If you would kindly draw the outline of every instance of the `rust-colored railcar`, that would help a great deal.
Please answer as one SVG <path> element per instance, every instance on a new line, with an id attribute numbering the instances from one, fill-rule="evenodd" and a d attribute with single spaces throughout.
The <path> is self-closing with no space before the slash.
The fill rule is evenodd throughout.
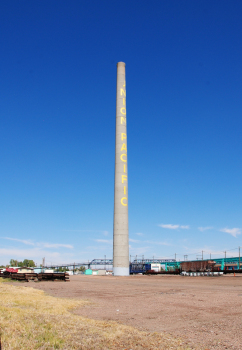
<path id="1" fill-rule="evenodd" d="M 212 260 L 199 260 L 195 261 L 186 261 L 181 263 L 180 266 L 182 271 L 191 272 L 198 272 L 211 271 L 216 263 Z"/>

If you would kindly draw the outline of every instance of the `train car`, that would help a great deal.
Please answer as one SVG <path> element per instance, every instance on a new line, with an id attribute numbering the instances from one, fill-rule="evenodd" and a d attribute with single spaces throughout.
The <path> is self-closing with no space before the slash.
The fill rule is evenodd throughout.
<path id="1" fill-rule="evenodd" d="M 131 263 L 130 266 L 130 272 L 131 276 L 133 274 L 144 274 L 149 270 L 151 270 L 151 264 L 143 263 Z"/>
<path id="2" fill-rule="evenodd" d="M 200 272 L 211 271 L 216 263 L 212 260 L 198 260 L 194 261 L 185 261 L 180 263 L 180 265 L 181 271 L 190 272 Z"/>

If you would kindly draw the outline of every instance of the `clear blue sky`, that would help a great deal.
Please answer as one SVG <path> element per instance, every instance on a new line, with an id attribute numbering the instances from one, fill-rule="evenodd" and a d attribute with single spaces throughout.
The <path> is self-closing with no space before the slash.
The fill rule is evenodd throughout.
<path id="1" fill-rule="evenodd" d="M 191 259 L 205 251 L 204 258 L 223 256 L 222 252 L 242 246 L 242 164 L 241 159 L 242 93 L 242 1 L 180 1 L 155 0 L 151 1 L 64 1 L 60 0 L 28 1 L 0 1 L 0 34 L 1 60 L 0 111 L 1 121 L 0 184 L 1 188 L 0 215 L 0 265 L 12 259 L 33 259 L 39 264 L 44 256 L 47 263 L 72 262 L 95 258 L 112 257 L 112 243 L 114 176 L 116 77 L 116 62 L 126 62 L 129 177 L 129 214 L 130 254 L 148 257 L 175 257 L 182 260 L 185 253 Z M 226 256 L 236 255 L 238 250 L 231 250 Z"/>

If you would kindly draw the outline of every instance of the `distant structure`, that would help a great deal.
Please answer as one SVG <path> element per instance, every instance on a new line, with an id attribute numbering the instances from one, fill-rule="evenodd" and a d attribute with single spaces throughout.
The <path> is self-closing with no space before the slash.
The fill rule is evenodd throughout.
<path id="1" fill-rule="evenodd" d="M 126 111 L 126 90 L 125 67 L 125 63 L 121 62 L 117 62 L 117 82 L 116 105 L 116 136 L 115 159 L 115 180 L 114 203 L 114 215 L 113 238 L 113 272 L 115 276 L 129 276 L 129 240 L 128 217 L 128 172 L 127 149 Z"/>

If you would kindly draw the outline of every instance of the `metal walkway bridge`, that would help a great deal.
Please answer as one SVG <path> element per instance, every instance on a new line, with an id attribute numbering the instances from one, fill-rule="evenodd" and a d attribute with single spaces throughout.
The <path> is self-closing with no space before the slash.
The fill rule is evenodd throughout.
<path id="1" fill-rule="evenodd" d="M 56 264 L 46 265 L 41 268 L 45 268 L 50 269 L 67 268 L 73 269 L 80 267 L 80 266 L 84 266 L 89 268 L 92 266 L 112 266 L 113 264 L 113 259 L 94 259 L 90 261 L 77 262 L 66 264 Z M 169 264 L 169 263 L 173 265 L 177 261 L 174 259 L 157 259 L 151 258 L 153 259 L 135 259 L 131 262 L 134 263 L 158 263 Z"/>
<path id="2" fill-rule="evenodd" d="M 113 259 L 94 259 L 90 261 L 77 262 L 66 264 L 56 264 L 46 265 L 41 268 L 45 268 L 52 269 L 63 268 L 72 268 L 73 270 L 78 267 L 83 266 L 90 268 L 91 266 L 100 265 L 112 265 L 113 263 Z"/>

